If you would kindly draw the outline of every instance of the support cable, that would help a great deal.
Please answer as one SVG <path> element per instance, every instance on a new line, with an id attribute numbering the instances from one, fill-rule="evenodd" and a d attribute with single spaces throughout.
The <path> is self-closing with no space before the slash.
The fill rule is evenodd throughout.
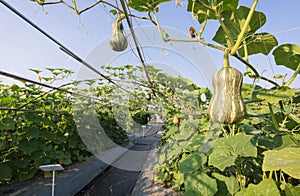
<path id="1" fill-rule="evenodd" d="M 152 89 L 153 95 L 156 96 L 156 94 L 154 90 L 153 89 L 153 84 L 150 78 L 150 75 L 146 66 L 145 62 L 143 58 L 143 55 L 140 48 L 139 43 L 137 40 L 136 34 L 135 33 L 130 19 L 128 14 L 126 5 L 124 0 L 120 0 L 125 16 L 127 22 L 135 44 L 138 55 L 144 69 L 146 76 L 147 79 L 151 89 Z"/>
<path id="2" fill-rule="evenodd" d="M 71 95 L 75 95 L 88 98 L 91 99 L 93 99 L 101 101 L 101 100 L 96 97 L 93 97 L 86 95 L 74 92 L 57 87 L 48 85 L 43 83 L 39 82 L 29 79 L 19 76 L 18 76 L 14 74 L 8 73 L 0 70 L 0 75 L 1 75 L 15 79 L 21 81 L 25 81 L 34 84 L 44 87 L 59 91 L 60 91 L 71 94 Z"/>
<path id="3" fill-rule="evenodd" d="M 76 60 L 80 63 L 99 75 L 105 79 L 109 82 L 121 89 L 130 94 L 130 92 L 119 85 L 113 81 L 108 77 L 100 72 L 78 56 L 58 41 L 51 36 L 46 32 L 27 18 L 21 13 L 6 2 L 2 0 L 0 0 L 1 3 L 11 11 L 21 18 L 49 39 L 57 45 L 58 45 L 60 50 L 61 50 L 71 57 Z"/>

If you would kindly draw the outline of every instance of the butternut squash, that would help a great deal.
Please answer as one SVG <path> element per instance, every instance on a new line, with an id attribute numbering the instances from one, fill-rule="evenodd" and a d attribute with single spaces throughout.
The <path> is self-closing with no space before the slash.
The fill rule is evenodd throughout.
<path id="1" fill-rule="evenodd" d="M 112 35 L 110 39 L 110 45 L 111 49 L 118 52 L 123 51 L 127 48 L 128 44 L 127 40 L 123 32 L 123 28 L 121 20 L 121 17 L 118 17 L 114 23 L 112 25 Z"/>
<path id="2" fill-rule="evenodd" d="M 229 66 L 224 66 L 222 69 L 215 73 L 213 77 L 213 95 L 208 108 L 208 112 L 211 120 L 216 123 L 229 124 L 233 124 L 239 122 L 244 118 L 246 113 L 246 109 L 241 93 L 241 89 L 243 80 L 243 76 L 241 72 L 236 69 Z"/>

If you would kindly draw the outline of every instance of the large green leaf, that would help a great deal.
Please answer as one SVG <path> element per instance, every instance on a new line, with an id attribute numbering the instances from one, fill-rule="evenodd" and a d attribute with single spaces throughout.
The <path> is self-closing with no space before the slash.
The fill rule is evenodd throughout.
<path id="1" fill-rule="evenodd" d="M 181 187 L 184 182 L 184 174 L 182 173 L 174 173 L 173 175 L 172 184 L 172 188 L 176 190 L 180 190 Z"/>
<path id="2" fill-rule="evenodd" d="M 275 59 L 277 65 L 283 65 L 291 69 L 296 70 L 300 62 L 300 48 L 298 45 L 292 44 L 284 44 L 279 46 L 273 51 L 273 55 Z"/>
<path id="3" fill-rule="evenodd" d="M 3 180 L 10 180 L 12 177 L 12 169 L 5 163 L 0 163 L 0 178 L 1 182 Z"/>
<path id="4" fill-rule="evenodd" d="M 264 89 L 257 91 L 256 95 L 258 99 L 261 99 L 266 101 L 270 103 L 277 103 L 281 100 L 287 99 L 294 96 L 295 94 L 294 90 L 291 88 L 286 87 L 278 88 L 274 87 L 276 88 L 268 89 Z"/>
<path id="5" fill-rule="evenodd" d="M 285 187 L 285 192 L 286 196 L 299 196 L 300 194 L 300 186 L 294 187 L 294 186 L 290 184 L 286 184 Z"/>
<path id="6" fill-rule="evenodd" d="M 178 129 L 174 136 L 174 139 L 177 141 L 183 140 L 187 140 L 196 133 L 197 133 L 198 121 L 186 120 L 182 120 Z"/>
<path id="7" fill-rule="evenodd" d="M 15 124 L 14 120 L 11 118 L 6 118 L 2 119 L 2 124 L 1 122 L 0 130 L 6 131 L 9 130 L 15 130 L 16 125 Z"/>
<path id="8" fill-rule="evenodd" d="M 158 164 L 161 165 L 167 164 L 169 162 L 179 156 L 184 148 L 179 144 L 175 141 L 172 141 L 170 145 L 165 145 L 161 148 L 160 148 L 159 152 L 160 156 L 158 158 Z"/>
<path id="9" fill-rule="evenodd" d="M 231 195 L 235 195 L 236 192 L 237 194 L 238 190 L 239 192 L 240 186 L 238 182 L 235 177 L 231 176 L 229 177 L 222 175 L 218 173 L 214 173 L 213 175 L 217 180 L 225 183 L 227 190 Z"/>
<path id="10" fill-rule="evenodd" d="M 129 6 L 138 11 L 143 12 L 147 12 L 152 11 L 161 3 L 170 1 L 172 0 L 130 0 L 128 3 Z"/>
<path id="11" fill-rule="evenodd" d="M 265 155 L 262 167 L 263 171 L 270 171 L 281 170 L 289 175 L 294 178 L 300 179 L 300 148 L 294 147 L 288 147 L 278 150 L 273 150 L 265 151 L 263 154 Z"/>
<path id="12" fill-rule="evenodd" d="M 202 167 L 207 161 L 207 157 L 205 156 L 201 156 L 197 153 L 191 153 L 186 157 L 182 158 L 178 163 L 178 167 L 181 172 L 184 173 L 188 173 L 196 170 Z"/>
<path id="13" fill-rule="evenodd" d="M 33 167 L 34 168 L 29 168 L 28 170 L 28 168 L 24 170 L 20 170 L 18 173 L 18 180 L 22 182 L 23 181 L 25 181 L 32 178 L 38 170 L 37 168 Z"/>
<path id="14" fill-rule="evenodd" d="M 264 89 L 258 85 L 248 84 L 243 84 L 242 87 L 242 97 L 245 99 L 253 100 L 258 98 L 256 97 L 257 93 L 257 92 L 261 90 L 262 89 Z"/>
<path id="15" fill-rule="evenodd" d="M 278 45 L 277 39 L 272 35 L 268 33 L 259 33 L 248 37 L 247 39 L 246 37 L 246 42 L 248 54 L 249 55 L 261 53 L 267 55 L 268 55 L 271 50 L 276 46 Z M 244 57 L 245 56 L 244 49 L 242 46 L 238 51 L 239 54 Z"/>
<path id="16" fill-rule="evenodd" d="M 219 11 L 220 13 L 224 11 L 233 10 L 237 8 L 239 0 L 222 0 L 210 1 L 210 4 L 208 0 L 201 0 L 197 1 L 189 0 L 188 2 L 188 6 L 187 10 L 197 16 L 199 23 L 205 22 L 204 21 L 206 17 L 208 18 L 206 19 L 216 19 L 215 15 L 211 10 L 207 16 L 207 12 L 207 8 L 202 4 L 204 4 L 211 7 L 213 9 L 215 9 Z"/>
<path id="17" fill-rule="evenodd" d="M 256 157 L 257 151 L 256 147 L 252 145 L 251 140 L 253 136 L 243 134 L 239 134 L 239 135 L 232 136 L 227 138 L 221 138 L 217 140 L 215 144 L 212 152 L 210 156 L 209 157 L 209 164 L 221 170 L 222 171 L 227 167 L 234 165 L 235 160 L 238 156 L 251 157 Z"/>
<path id="18" fill-rule="evenodd" d="M 191 174 L 186 174 L 184 175 L 185 185 L 185 190 L 184 195 L 196 195 L 194 196 L 203 195 L 214 195 L 217 191 L 217 184 L 215 179 L 213 179 L 206 174 L 204 173 L 195 173 Z"/>
<path id="19" fill-rule="evenodd" d="M 25 138 L 24 138 L 19 142 L 19 146 L 25 154 L 30 154 L 35 151 L 37 151 L 40 144 L 40 141 L 38 139 L 34 138 L 30 140 L 29 140 Z"/>
<path id="20" fill-rule="evenodd" d="M 241 31 L 245 23 L 247 17 L 250 10 L 249 8 L 242 6 L 239 7 L 239 8 L 233 11 L 227 11 L 227 12 L 223 14 L 224 18 L 223 22 L 225 26 L 229 29 L 229 33 L 233 40 L 237 40 L 237 38 Z M 249 37 L 265 24 L 266 20 L 266 16 L 261 12 L 259 12 L 255 11 L 245 33 L 244 38 Z M 213 40 L 222 45 L 227 46 L 228 46 L 228 39 L 222 27 L 220 26 L 213 39 Z"/>
<path id="21" fill-rule="evenodd" d="M 256 185 L 252 184 L 249 185 L 245 192 L 244 196 L 280 196 L 280 195 L 279 191 L 275 183 L 272 179 L 266 179 L 260 182 L 260 183 Z"/>

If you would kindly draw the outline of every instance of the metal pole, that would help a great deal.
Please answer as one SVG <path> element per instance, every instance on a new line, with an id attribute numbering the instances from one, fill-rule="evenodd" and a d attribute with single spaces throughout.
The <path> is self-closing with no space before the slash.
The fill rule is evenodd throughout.
<path id="1" fill-rule="evenodd" d="M 53 176 L 52 181 L 52 196 L 54 196 L 54 192 L 55 188 L 54 190 L 55 184 L 55 170 L 53 170 L 53 173 L 52 178 Z"/>

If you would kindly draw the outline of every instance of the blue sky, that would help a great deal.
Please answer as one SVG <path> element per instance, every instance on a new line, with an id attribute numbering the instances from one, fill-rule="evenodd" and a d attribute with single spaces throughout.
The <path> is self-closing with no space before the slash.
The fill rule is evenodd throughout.
<path id="1" fill-rule="evenodd" d="M 109 14 L 110 7 L 100 5 L 87 12 L 82 14 L 80 18 L 73 12 L 64 6 L 60 5 L 47 6 L 43 9 L 38 5 L 27 0 L 13 1 L 6 1 L 39 26 L 74 52 L 74 53 L 83 58 L 87 56 L 92 49 L 100 42 L 108 38 L 111 33 L 111 25 L 114 20 L 113 16 Z M 28 70 L 30 68 L 43 70 L 47 67 L 60 67 L 73 70 L 77 72 L 81 66 L 72 62 L 68 56 L 58 49 L 56 45 L 0 4 L 0 55 L 1 59 L 0 64 L 0 70 L 9 72 L 33 79 L 37 79 L 35 74 Z M 267 17 L 267 21 L 261 31 L 274 34 L 280 44 L 287 43 L 293 43 L 300 46 L 300 23 L 299 16 L 300 0 L 278 1 L 265 0 L 258 3 L 257 10 L 265 13 Z M 200 25 L 193 19 L 190 13 L 186 12 L 187 0 L 182 7 L 176 8 L 174 1 L 161 5 L 158 14 L 159 20 L 161 25 L 171 27 L 187 33 L 190 26 L 200 29 Z M 258 71 L 263 73 L 270 78 L 273 74 L 292 73 L 288 69 L 281 66 L 276 66 L 272 55 L 267 56 L 261 55 L 250 56 L 250 62 L 254 65 L 258 65 Z M 209 21 L 208 26 L 203 35 L 204 39 L 208 41 L 214 36 L 214 31 L 218 26 L 215 22 Z M 217 66 L 222 67 L 222 53 L 206 47 L 208 52 Z M 240 67 L 241 71 L 245 71 L 245 66 L 231 58 L 233 66 Z M 152 25 L 147 21 L 139 20 L 135 21 L 135 26 Z M 240 0 L 240 5 L 250 6 L 253 1 L 247 0 Z M 299 88 L 300 81 L 299 76 L 292 86 Z M 83 2 L 87 5 L 95 1 L 89 0 Z M 110 2 L 115 4 L 115 0 Z M 0 79 L 5 79 L 1 75 Z M 85 5 L 78 5 L 82 7 Z"/>

